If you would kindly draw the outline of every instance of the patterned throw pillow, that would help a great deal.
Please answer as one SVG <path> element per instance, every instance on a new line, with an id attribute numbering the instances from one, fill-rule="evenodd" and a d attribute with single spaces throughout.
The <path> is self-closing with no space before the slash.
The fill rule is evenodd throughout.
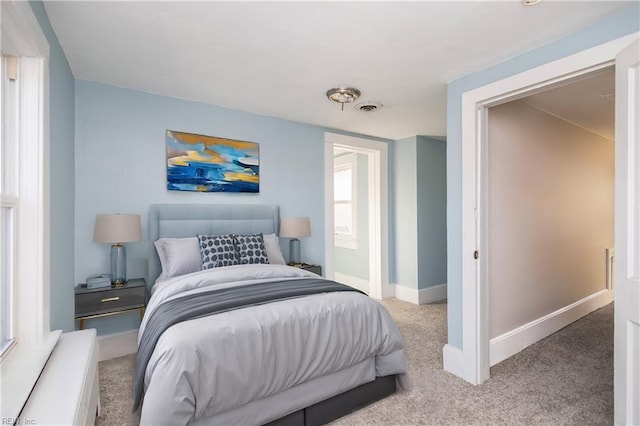
<path id="1" fill-rule="evenodd" d="M 218 267 L 235 265 L 239 264 L 239 262 L 233 235 L 232 234 L 222 235 L 201 235 L 197 235 L 200 245 L 200 251 L 202 259 L 202 269 L 210 269 Z"/>
<path id="2" fill-rule="evenodd" d="M 247 235 L 234 235 L 240 264 L 267 264 L 269 261 L 265 248 L 263 236 L 260 232 L 259 234 Z"/>

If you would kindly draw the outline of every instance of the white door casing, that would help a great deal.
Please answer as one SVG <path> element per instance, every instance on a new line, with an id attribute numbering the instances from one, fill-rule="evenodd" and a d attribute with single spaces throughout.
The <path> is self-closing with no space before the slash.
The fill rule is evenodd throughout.
<path id="1" fill-rule="evenodd" d="M 614 368 L 614 422 L 618 425 L 640 425 L 640 41 L 637 40 L 617 55 L 616 62 L 615 193 L 615 244 L 616 262 L 615 273 Z"/>
<path id="2" fill-rule="evenodd" d="M 489 367 L 490 363 L 489 348 L 487 289 L 483 286 L 482 271 L 482 210 L 482 142 L 486 134 L 486 108 L 520 98 L 553 86 L 567 80 L 613 65 L 617 54 L 639 36 L 635 33 L 594 47 L 489 84 L 463 93 L 462 98 L 462 145 L 461 149 L 462 177 L 462 349 L 447 344 L 443 349 L 443 363 L 446 370 L 473 384 L 480 384 L 489 378 Z M 480 259 L 474 259 L 475 250 L 480 250 Z"/>
<path id="3" fill-rule="evenodd" d="M 358 152 L 367 154 L 369 161 L 368 167 L 369 173 L 368 179 L 370 199 L 369 232 L 369 248 L 370 258 L 369 265 L 370 289 L 369 296 L 379 299 L 393 297 L 393 288 L 389 283 L 388 226 L 388 183 L 387 155 L 388 147 L 386 143 L 332 133 L 325 133 L 325 204 L 327 208 L 325 212 L 325 275 L 332 280 L 335 272 L 333 263 L 334 249 L 334 233 L 333 208 L 328 208 L 333 205 L 333 146 L 341 146 Z"/>

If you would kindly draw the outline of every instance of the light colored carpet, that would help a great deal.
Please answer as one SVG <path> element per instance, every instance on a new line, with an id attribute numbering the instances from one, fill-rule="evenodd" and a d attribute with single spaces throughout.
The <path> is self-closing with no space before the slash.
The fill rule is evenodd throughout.
<path id="1" fill-rule="evenodd" d="M 492 368 L 490 379 L 482 385 L 474 386 L 442 370 L 442 349 L 446 342 L 446 303 L 417 306 L 393 299 L 384 302 L 391 312 L 404 338 L 413 388 L 410 392 L 397 393 L 336 421 L 336 425 L 594 425 L 611 425 L 613 421 L 613 303 L 593 313 Z M 139 423 L 139 416 L 131 413 L 131 394 L 134 359 L 132 355 L 99 363 L 102 411 L 96 425 L 131 425 Z"/>

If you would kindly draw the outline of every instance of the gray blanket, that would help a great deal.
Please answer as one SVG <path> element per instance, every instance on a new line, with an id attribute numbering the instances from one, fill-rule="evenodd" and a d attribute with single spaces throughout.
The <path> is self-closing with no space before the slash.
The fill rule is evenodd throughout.
<path id="1" fill-rule="evenodd" d="M 314 294 L 341 291 L 359 291 L 351 287 L 321 278 L 307 278 L 303 279 L 250 284 L 232 288 L 213 288 L 209 291 L 169 300 L 158 306 L 153 312 L 147 323 L 145 331 L 140 340 L 137 354 L 133 393 L 134 397 L 134 411 L 138 408 L 142 400 L 145 372 L 157 342 L 163 332 L 173 325 L 180 322 L 230 310 L 296 297 Z"/>

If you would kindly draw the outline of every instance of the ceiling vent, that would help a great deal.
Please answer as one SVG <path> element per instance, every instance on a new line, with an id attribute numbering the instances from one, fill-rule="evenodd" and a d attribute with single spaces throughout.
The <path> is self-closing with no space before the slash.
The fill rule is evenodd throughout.
<path id="1" fill-rule="evenodd" d="M 367 112 L 371 112 L 376 111 L 382 108 L 383 104 L 376 102 L 362 102 L 355 105 L 354 108 L 355 109 L 359 111 Z"/>

